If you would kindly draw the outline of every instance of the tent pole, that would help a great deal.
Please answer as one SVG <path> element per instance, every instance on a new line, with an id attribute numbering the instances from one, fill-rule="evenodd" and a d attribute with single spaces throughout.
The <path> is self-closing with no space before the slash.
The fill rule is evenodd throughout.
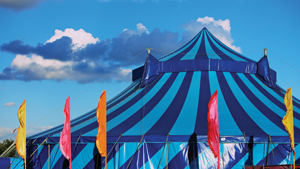
<path id="1" fill-rule="evenodd" d="M 168 161 L 169 147 L 169 143 L 167 143 L 167 149 L 166 162 L 166 169 L 168 169 Z"/>
<path id="2" fill-rule="evenodd" d="M 274 153 L 273 149 L 274 151 L 275 146 L 271 139 L 270 135 L 269 137 L 270 141 L 272 150 L 271 149 L 274 161 L 274 165 L 276 165 L 275 157 Z"/>
<path id="3" fill-rule="evenodd" d="M 99 151 L 96 156 L 96 169 L 98 169 L 99 168 L 98 163 L 99 155 Z"/>
<path id="4" fill-rule="evenodd" d="M 48 164 L 49 168 L 50 169 L 50 144 L 48 144 L 48 158 L 49 166 Z"/>
<path id="5" fill-rule="evenodd" d="M 48 137 L 36 148 L 36 150 L 29 156 L 32 157 L 32 156 L 39 148 L 41 146 L 46 142 Z M 31 162 L 31 161 L 30 160 L 30 162 Z"/>
<path id="6" fill-rule="evenodd" d="M 109 156 L 111 152 L 114 148 L 115 146 L 118 142 L 122 135 L 122 132 L 121 134 L 117 140 L 114 144 L 110 151 L 110 152 L 106 155 Z M 102 160 L 102 164 L 106 161 L 104 160 L 103 162 Z"/>
<path id="7" fill-rule="evenodd" d="M 141 138 L 141 139 L 137 147 L 135 152 L 132 156 L 131 159 L 126 168 L 127 169 L 129 168 L 133 158 L 139 147 L 145 135 L 145 133 Z"/>
<path id="8" fill-rule="evenodd" d="M 10 145 L 0 156 L 0 157 L 4 157 L 11 152 L 11 149 L 15 148 L 15 143 L 16 143 L 14 140 L 13 144 Z"/>
<path id="9" fill-rule="evenodd" d="M 168 139 L 169 135 L 170 134 L 168 134 L 165 142 L 162 154 L 161 158 L 158 165 L 157 169 L 159 169 L 161 163 L 164 155 L 164 151 L 167 144 Z"/>
<path id="10" fill-rule="evenodd" d="M 268 160 L 269 146 L 269 141 L 270 143 L 269 137 L 271 136 L 267 135 L 269 136 L 268 139 L 267 149 L 266 160 L 266 166 L 268 166 Z"/>

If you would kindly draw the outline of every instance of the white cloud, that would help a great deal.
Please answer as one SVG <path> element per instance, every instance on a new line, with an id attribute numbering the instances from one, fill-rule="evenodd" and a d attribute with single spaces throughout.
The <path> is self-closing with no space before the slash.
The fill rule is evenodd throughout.
<path id="1" fill-rule="evenodd" d="M 144 33 L 149 34 L 149 32 L 147 28 L 141 23 L 138 23 L 136 26 L 137 29 L 135 30 L 130 30 L 126 28 L 124 29 L 122 33 L 118 35 L 118 37 L 123 38 L 123 39 L 125 43 L 128 38 L 133 36 L 134 35 L 142 35 Z"/>
<path id="2" fill-rule="evenodd" d="M 147 28 L 141 23 L 138 23 L 136 26 L 137 30 L 129 30 L 125 28 L 123 31 L 124 32 L 126 32 L 131 35 L 142 35 L 140 34 L 145 33 L 149 34 L 149 32 Z"/>
<path id="3" fill-rule="evenodd" d="M 150 34 L 148 30 L 142 23 L 138 23 L 135 30 L 125 29 L 113 39 L 103 40 L 93 37 L 91 33 L 87 33 L 83 29 L 77 30 L 70 28 L 63 30 L 55 30 L 55 35 L 50 38 L 46 43 L 55 42 L 65 36 L 72 38 L 73 49 L 69 49 L 70 45 L 70 39 L 64 38 L 69 41 L 61 47 L 64 49 L 67 48 L 67 52 L 59 49 L 55 46 L 46 45 L 38 48 L 39 52 L 37 55 L 37 48 L 23 45 L 22 47 L 31 49 L 33 52 L 27 55 L 16 55 L 10 66 L 4 69 L 0 74 L 0 79 L 22 80 L 26 81 L 31 80 L 41 80 L 48 79 L 60 81 L 67 80 L 76 81 L 80 83 L 86 83 L 98 81 L 106 77 L 105 81 L 115 80 L 119 81 L 130 80 L 131 71 L 128 67 L 140 64 L 144 62 L 144 58 L 140 57 L 136 59 L 134 64 L 129 65 L 127 68 L 117 68 L 121 65 L 149 46 L 158 49 L 166 48 L 171 51 L 182 45 L 188 41 L 204 27 L 206 27 L 221 41 L 226 45 L 236 51 L 241 53 L 241 48 L 233 45 L 233 41 L 231 34 L 230 20 L 216 20 L 212 17 L 206 17 L 189 21 L 181 26 L 186 30 L 183 33 L 182 39 L 178 41 L 179 34 L 166 30 L 162 32 L 158 29 L 154 29 Z M 49 56 L 49 51 L 54 51 Z M 12 43 L 7 45 L 15 45 Z"/>
<path id="4" fill-rule="evenodd" d="M 6 139 L 11 139 L 16 140 L 16 138 L 17 130 L 16 130 L 13 135 L 14 128 L 0 127 L 0 142 L 1 142 Z M 40 126 L 42 127 L 37 127 L 27 128 L 26 133 L 27 136 L 30 136 L 44 131 L 50 129 L 54 127 L 52 126 Z"/>
<path id="5" fill-rule="evenodd" d="M 66 31 L 56 30 L 55 31 L 55 35 L 50 38 L 50 39 L 46 41 L 46 43 L 53 42 L 58 39 L 62 38 L 64 36 L 70 37 L 72 39 L 73 49 L 73 50 L 83 48 L 88 44 L 94 44 L 100 40 L 98 38 L 94 38 L 91 33 L 88 33 L 86 32 L 82 29 L 77 30 L 77 31 L 71 28 L 68 28 L 64 30 Z"/>
<path id="6" fill-rule="evenodd" d="M 7 102 L 9 103 L 5 103 L 4 106 L 7 107 L 15 106 L 15 103 L 13 102 Z"/>
<path id="7" fill-rule="evenodd" d="M 100 67 L 106 68 L 110 70 L 105 64 L 93 62 L 94 61 L 88 61 L 84 60 L 80 61 L 67 61 L 65 62 L 52 59 L 45 59 L 42 57 L 34 54 L 30 57 L 23 55 L 17 55 L 12 62 L 11 67 L 31 79 L 39 80 L 46 79 L 51 79 L 60 81 L 65 79 L 77 81 L 85 83 L 86 82 L 93 81 L 97 79 L 100 80 L 104 75 L 96 71 Z M 130 80 L 131 69 L 125 69 L 119 68 L 119 70 L 115 71 L 110 78 L 116 80 Z M 87 73 L 80 70 L 76 71 L 76 66 L 81 65 L 79 64 L 84 64 L 88 65 L 87 69 L 91 69 L 91 72 Z"/>
<path id="8" fill-rule="evenodd" d="M 52 79 L 61 80 L 65 79 L 68 74 L 68 70 L 70 70 L 71 62 L 64 62 L 56 60 L 50 59 L 45 59 L 40 56 L 36 55 L 32 55 L 31 59 L 25 55 L 17 55 L 12 62 L 11 67 L 21 72 L 26 72 L 32 75 L 34 79 Z"/>
<path id="9" fill-rule="evenodd" d="M 147 28 L 141 23 L 140 23 L 136 25 L 138 34 L 140 35 L 145 32 L 145 33 L 149 34 L 149 32 Z"/>
<path id="10" fill-rule="evenodd" d="M 220 19 L 216 21 L 213 17 L 209 17 L 207 16 L 203 18 L 198 17 L 200 18 L 197 19 L 197 22 L 200 22 L 204 24 L 209 24 L 211 23 L 215 25 L 216 26 L 221 26 L 225 31 L 230 32 L 231 29 L 230 24 L 230 20 L 227 19 L 223 20 Z"/>
<path id="11" fill-rule="evenodd" d="M 198 33 L 203 27 L 207 27 L 210 32 L 216 36 L 216 38 L 217 38 L 227 46 L 236 51 L 240 53 L 242 52 L 241 49 L 241 47 L 238 47 L 234 45 L 233 44 L 234 41 L 231 36 L 231 30 L 230 21 L 229 19 L 221 20 L 222 19 L 216 20 L 212 17 L 209 17 L 207 16 L 203 18 L 199 17 L 196 21 L 193 20 L 183 25 L 184 29 L 187 30 L 189 35 Z M 189 38 L 191 37 L 189 36 L 188 36 Z"/>

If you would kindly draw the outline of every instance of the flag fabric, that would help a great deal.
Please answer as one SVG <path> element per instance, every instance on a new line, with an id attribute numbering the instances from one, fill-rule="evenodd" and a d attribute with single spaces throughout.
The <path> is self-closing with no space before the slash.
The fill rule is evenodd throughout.
<path id="1" fill-rule="evenodd" d="M 71 139 L 70 122 L 70 97 L 68 97 L 65 104 L 64 112 L 65 118 L 64 127 L 61 134 L 59 143 L 60 149 L 62 153 L 67 160 L 69 160 L 69 163 L 70 169 L 72 169 L 71 162 Z"/>
<path id="2" fill-rule="evenodd" d="M 102 157 L 106 157 L 107 155 L 107 145 L 106 140 L 107 142 L 106 131 L 106 92 L 104 89 L 103 92 L 99 99 L 97 110 L 97 120 L 99 125 L 98 129 L 98 133 L 96 139 L 96 145 L 98 149 L 98 150 Z"/>
<path id="3" fill-rule="evenodd" d="M 20 124 L 20 125 L 17 132 L 16 145 L 16 149 L 19 155 L 23 158 L 25 162 L 25 167 L 26 165 L 26 100 L 24 100 L 24 101 L 21 105 L 18 111 L 18 116 Z"/>
<path id="4" fill-rule="evenodd" d="M 285 98 L 284 96 L 284 101 L 286 108 L 287 109 L 286 114 L 283 119 L 282 122 L 288 132 L 291 143 L 291 146 L 293 150 L 294 155 L 295 155 L 294 140 L 294 132 L 293 115 L 293 111 L 292 94 L 292 88 L 289 88 L 286 93 Z"/>
<path id="5" fill-rule="evenodd" d="M 218 169 L 220 168 L 219 147 L 219 128 L 218 109 L 218 103 L 217 90 L 212 96 L 209 101 L 208 108 L 208 131 L 207 138 L 209 146 L 216 159 L 218 156 Z"/>

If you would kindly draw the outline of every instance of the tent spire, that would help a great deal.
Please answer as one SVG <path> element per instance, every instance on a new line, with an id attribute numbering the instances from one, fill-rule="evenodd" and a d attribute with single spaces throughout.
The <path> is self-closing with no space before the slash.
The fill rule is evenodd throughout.
<path id="1" fill-rule="evenodd" d="M 149 55 L 150 53 L 151 48 L 147 48 L 148 52 Z"/>
<path id="2" fill-rule="evenodd" d="M 262 49 L 264 50 L 264 55 L 267 56 L 267 48 Z"/>

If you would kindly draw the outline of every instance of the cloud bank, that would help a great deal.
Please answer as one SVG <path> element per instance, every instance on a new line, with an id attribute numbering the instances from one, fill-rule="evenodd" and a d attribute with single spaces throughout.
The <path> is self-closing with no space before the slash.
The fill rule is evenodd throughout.
<path id="1" fill-rule="evenodd" d="M 18 11 L 30 8 L 36 5 L 42 1 L 43 0 L 0 0 L 0 7 L 11 9 L 17 11 Z"/>
<path id="2" fill-rule="evenodd" d="M 233 40 L 230 33 L 231 29 L 229 20 L 216 20 L 210 16 L 193 20 L 181 25 L 184 31 L 182 35 L 178 33 L 167 30 L 154 29 L 150 32 L 142 23 L 137 24 L 135 30 L 125 29 L 114 38 L 101 40 L 90 33 L 85 32 L 83 29 L 75 30 L 71 28 L 63 30 L 55 30 L 55 34 L 44 43 L 40 43 L 35 46 L 29 45 L 20 40 L 17 40 L 2 44 L 0 47 L 2 51 L 13 53 L 17 55 L 16 56 L 9 67 L 8 65 L 0 74 L 0 80 L 20 80 L 24 81 L 37 80 L 54 80 L 58 81 L 67 80 L 77 81 L 79 83 L 90 83 L 105 78 L 105 81 L 127 81 L 131 80 L 131 68 L 140 66 L 145 62 L 146 52 L 143 54 L 128 62 L 131 59 L 147 48 L 151 48 L 170 52 L 176 50 L 187 42 L 205 26 L 218 38 L 225 44 L 236 51 L 241 52 L 241 48 L 233 45 Z M 160 53 L 154 50 L 150 52 L 158 58 L 168 53 Z M 122 66 L 125 62 L 127 64 Z"/>

